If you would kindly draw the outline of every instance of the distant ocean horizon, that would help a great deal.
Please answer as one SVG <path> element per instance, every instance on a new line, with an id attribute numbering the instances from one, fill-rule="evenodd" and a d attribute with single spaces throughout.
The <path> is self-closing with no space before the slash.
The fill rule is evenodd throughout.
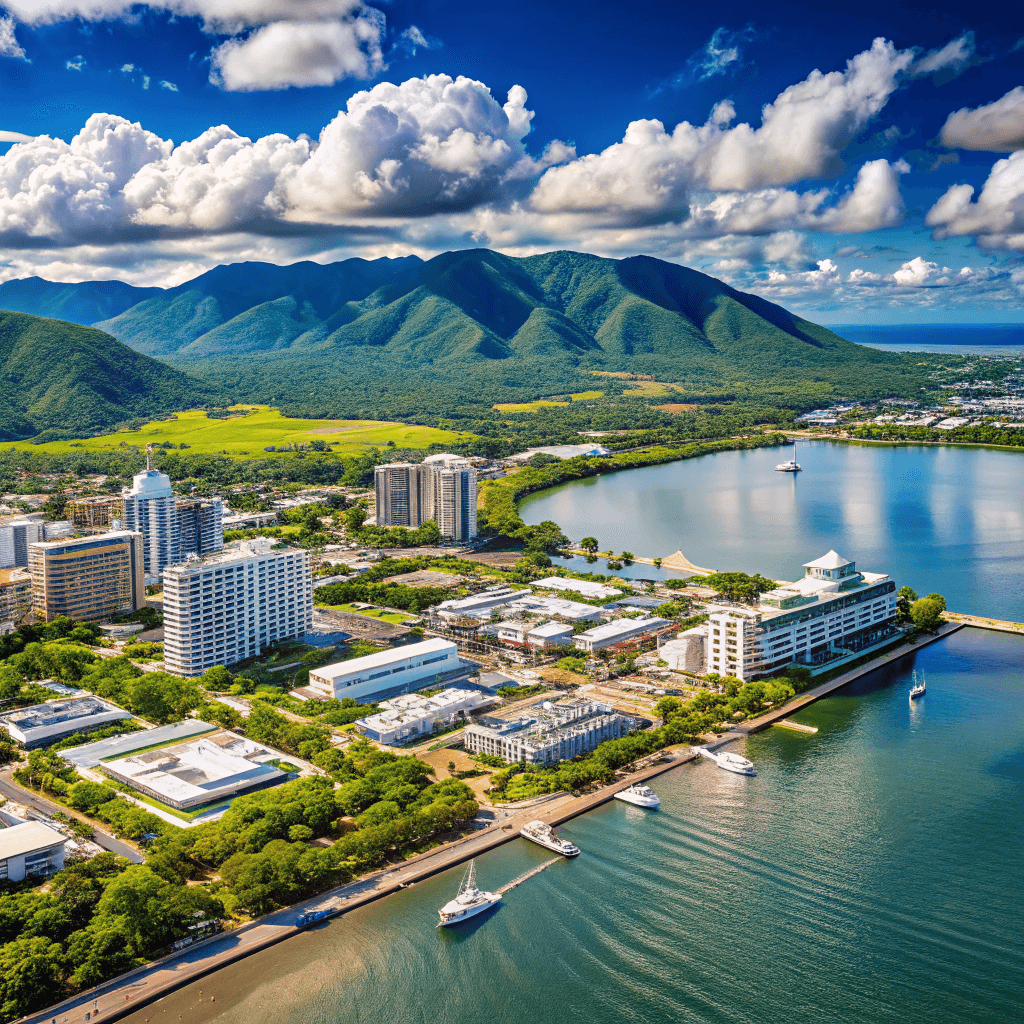
<path id="1" fill-rule="evenodd" d="M 898 351 L 955 352 L 965 354 L 992 355 L 1006 355 L 1024 354 L 1024 324 L 856 325 L 825 325 L 835 333 L 855 343 L 883 350 Z"/>

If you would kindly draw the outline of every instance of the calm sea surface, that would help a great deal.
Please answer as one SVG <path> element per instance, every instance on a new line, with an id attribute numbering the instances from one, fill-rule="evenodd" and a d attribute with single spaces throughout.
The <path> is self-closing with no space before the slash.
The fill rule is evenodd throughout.
<path id="1" fill-rule="evenodd" d="M 574 541 L 593 534 L 604 549 L 662 558 L 680 548 L 693 563 L 707 568 L 760 572 L 772 578 L 792 580 L 803 574 L 802 564 L 834 548 L 863 569 L 887 573 L 920 593 L 943 592 L 951 609 L 1024 622 L 1024 452 L 941 447 L 858 445 L 802 441 L 796 446 L 726 453 L 578 481 L 528 497 L 519 507 L 526 523 L 555 520 Z M 804 471 L 799 474 L 775 473 L 774 466 L 794 454 Z M 635 565 L 633 576 L 663 576 L 647 566 Z M 606 573 L 602 559 L 591 569 Z M 573 566 L 587 569 L 581 558 Z"/>
<path id="2" fill-rule="evenodd" d="M 458 889 L 459 868 L 225 969 L 131 1016 L 133 1022 L 217 1021 L 226 1024 L 596 1024 L 694 1022 L 698 1024 L 848 1024 L 1005 1022 L 1017 1019 L 1024 1001 L 1024 934 L 1020 926 L 1021 867 L 1024 862 L 1024 706 L 1020 665 L 1024 639 L 965 630 L 869 677 L 796 717 L 820 730 L 813 736 L 773 728 L 735 748 L 756 762 L 757 778 L 738 778 L 705 763 L 684 766 L 654 780 L 663 807 L 652 813 L 614 802 L 561 828 L 584 852 L 575 861 L 562 861 L 508 893 L 498 909 L 457 931 L 436 931 L 437 910 Z M 518 839 L 477 860 L 478 880 L 496 888 L 550 855 Z M 907 696 L 911 668 L 927 677 L 928 695 L 911 706 Z"/>

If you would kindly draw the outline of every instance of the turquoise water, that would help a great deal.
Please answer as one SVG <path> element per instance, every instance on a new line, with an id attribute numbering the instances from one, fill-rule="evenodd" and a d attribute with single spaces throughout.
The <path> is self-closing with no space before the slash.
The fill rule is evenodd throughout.
<path id="1" fill-rule="evenodd" d="M 1024 944 L 1019 911 L 1024 775 L 1024 707 L 1020 666 L 1024 639 L 965 630 L 869 677 L 796 717 L 820 729 L 814 736 L 774 728 L 734 748 L 752 758 L 760 774 L 752 779 L 730 775 L 705 762 L 683 766 L 653 781 L 663 807 L 651 813 L 615 801 L 561 828 L 584 852 L 573 861 L 562 861 L 508 893 L 499 909 L 458 930 L 438 932 L 436 910 L 457 890 L 461 869 L 452 870 L 208 977 L 129 1019 L 286 1023 L 296 1024 L 611 1024 L 843 1022 L 1001 1022 L 1017 1019 L 1024 997 Z M 480 884 L 496 888 L 550 855 L 518 839 L 476 861 Z M 911 668 L 927 675 L 928 695 L 911 706 L 907 696 Z M 217 998 L 216 1009 L 196 1002 L 200 987 Z"/>
<path id="2" fill-rule="evenodd" d="M 886 573 L 920 593 L 943 592 L 951 609 L 1024 622 L 1024 452 L 950 447 L 858 445 L 802 441 L 796 446 L 724 453 L 573 482 L 526 498 L 519 508 L 527 524 L 554 519 L 571 539 L 593 534 L 605 549 L 662 558 L 680 548 L 695 565 L 722 570 L 758 571 L 772 578 L 792 580 L 803 574 L 802 564 L 834 548 L 863 569 Z M 799 474 L 775 473 L 774 466 L 794 455 L 804 470 Z M 648 566 L 634 566 L 635 575 L 655 575 Z M 603 559 L 592 568 L 605 572 Z"/>

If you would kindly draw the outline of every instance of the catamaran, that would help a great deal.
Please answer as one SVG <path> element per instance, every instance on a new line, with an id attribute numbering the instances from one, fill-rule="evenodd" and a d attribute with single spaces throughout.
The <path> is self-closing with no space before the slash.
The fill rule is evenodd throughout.
<path id="1" fill-rule="evenodd" d="M 776 465 L 775 470 L 777 472 L 797 473 L 802 471 L 802 467 L 796 462 L 795 457 L 796 447 L 794 441 L 794 457 L 787 461 Z"/>
<path id="2" fill-rule="evenodd" d="M 913 700 L 924 695 L 926 691 L 926 683 L 923 672 L 920 682 L 918 681 L 915 669 L 913 676 L 912 686 L 909 692 L 909 699 Z"/>
<path id="3" fill-rule="evenodd" d="M 477 887 L 475 876 L 475 861 L 471 860 L 469 866 L 460 886 L 458 895 L 439 910 L 440 921 L 437 927 L 444 927 L 458 924 L 478 914 L 501 901 L 502 897 L 500 893 L 484 892 Z"/>

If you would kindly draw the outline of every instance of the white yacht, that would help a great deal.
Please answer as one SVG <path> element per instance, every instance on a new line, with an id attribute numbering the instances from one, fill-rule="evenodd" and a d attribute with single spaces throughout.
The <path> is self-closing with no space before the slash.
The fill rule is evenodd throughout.
<path id="1" fill-rule="evenodd" d="M 714 751 L 704 747 L 692 747 L 694 754 L 707 757 L 724 770 L 737 774 L 752 776 L 757 774 L 753 763 L 744 757 L 728 751 Z"/>
<path id="2" fill-rule="evenodd" d="M 776 465 L 775 471 L 780 472 L 796 473 L 802 471 L 802 467 L 793 459 Z"/>
<path id="3" fill-rule="evenodd" d="M 913 676 L 912 686 L 909 692 L 909 699 L 913 700 L 922 696 L 926 693 L 926 683 L 923 673 L 919 683 L 915 669 Z"/>
<path id="4" fill-rule="evenodd" d="M 521 836 L 543 847 L 566 857 L 574 857 L 580 854 L 579 848 L 567 841 L 557 836 L 550 825 L 540 820 L 536 820 L 527 824 L 520 832 Z"/>
<path id="5" fill-rule="evenodd" d="M 501 901 L 502 897 L 500 893 L 484 892 L 478 889 L 475 878 L 475 861 L 471 860 L 468 870 L 462 880 L 458 895 L 439 910 L 440 921 L 437 927 L 444 927 L 459 924 L 478 914 Z"/>
<path id="6" fill-rule="evenodd" d="M 647 786 L 641 783 L 634 783 L 627 788 L 614 794 L 615 798 L 640 807 L 649 808 L 656 808 L 660 806 L 660 798 Z"/>

